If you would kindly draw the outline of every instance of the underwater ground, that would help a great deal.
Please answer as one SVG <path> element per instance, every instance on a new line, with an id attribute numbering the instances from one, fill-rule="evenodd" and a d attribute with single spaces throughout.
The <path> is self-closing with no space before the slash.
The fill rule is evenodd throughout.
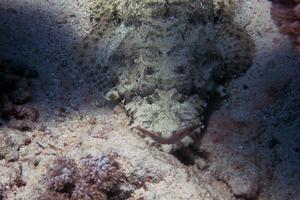
<path id="1" fill-rule="evenodd" d="M 292 39 L 281 31 L 271 15 L 272 2 L 264 0 L 233 1 L 237 4 L 233 19 L 249 36 L 255 47 L 253 51 L 252 63 L 248 70 L 240 76 L 229 81 L 224 85 L 227 95 L 221 100 L 210 99 L 205 127 L 193 142 L 193 149 L 182 148 L 173 152 L 165 152 L 154 143 L 144 139 L 141 134 L 131 129 L 132 120 L 122 101 L 116 102 L 104 100 L 102 92 L 97 91 L 97 86 L 86 84 L 88 78 L 72 65 L 74 46 L 84 39 L 93 29 L 90 5 L 101 0 L 0 0 L 0 7 L 0 118 L 0 199 L 91 199 L 182 200 L 300 200 L 300 57 Z"/>

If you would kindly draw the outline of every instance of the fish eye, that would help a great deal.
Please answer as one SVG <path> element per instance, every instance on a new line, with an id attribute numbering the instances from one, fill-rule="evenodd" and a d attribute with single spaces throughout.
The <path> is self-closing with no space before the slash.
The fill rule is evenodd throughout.
<path id="1" fill-rule="evenodd" d="M 146 75 L 150 75 L 154 74 L 155 71 L 154 70 L 152 67 L 148 67 L 145 69 L 145 73 Z"/>
<path id="2" fill-rule="evenodd" d="M 184 65 L 182 65 L 175 67 L 175 68 L 174 72 L 179 74 L 183 74 L 186 73 L 186 69 Z"/>

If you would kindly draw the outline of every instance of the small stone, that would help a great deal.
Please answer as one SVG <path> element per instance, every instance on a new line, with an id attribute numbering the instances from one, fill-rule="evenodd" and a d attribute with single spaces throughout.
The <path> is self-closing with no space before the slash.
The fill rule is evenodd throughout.
<path id="1" fill-rule="evenodd" d="M 97 123 L 97 119 L 95 117 L 91 117 L 93 118 L 90 118 L 89 122 L 91 125 L 95 125 Z"/>
<path id="2" fill-rule="evenodd" d="M 25 90 L 26 91 L 19 89 L 15 91 L 10 97 L 13 103 L 20 105 L 24 104 L 30 101 L 32 97 L 30 92 Z"/>
<path id="3" fill-rule="evenodd" d="M 35 159 L 33 165 L 36 167 L 39 165 L 40 161 L 41 160 Z"/>
<path id="4" fill-rule="evenodd" d="M 31 94 L 29 90 L 30 84 L 28 80 L 23 78 L 24 79 L 22 79 L 16 83 L 16 90 L 12 92 L 11 92 L 9 96 L 12 102 L 16 104 L 21 105 L 26 103 L 32 99 Z"/>
<path id="5" fill-rule="evenodd" d="M 243 85 L 243 89 L 246 90 L 250 88 L 246 85 Z"/>
<path id="6" fill-rule="evenodd" d="M 9 153 L 6 157 L 6 161 L 9 162 L 15 162 L 19 160 L 19 153 L 17 151 L 13 151 Z"/>
<path id="7" fill-rule="evenodd" d="M 22 171 L 22 165 L 20 164 L 18 164 L 18 166 L 16 170 L 16 176 L 14 181 L 17 187 L 22 187 L 26 185 L 26 182 L 23 180 L 22 175 L 23 177 L 22 173 L 23 169 Z"/>
<path id="8" fill-rule="evenodd" d="M 56 17 L 58 18 L 54 21 L 58 24 L 66 24 L 68 20 L 68 16 L 63 15 L 63 16 Z"/>
<path id="9" fill-rule="evenodd" d="M 198 159 L 194 159 L 196 160 L 194 161 L 196 166 L 201 170 L 203 170 L 208 167 L 208 164 L 206 160 L 201 158 L 196 158 Z"/>
<path id="10" fill-rule="evenodd" d="M 32 121 L 26 120 L 17 120 L 13 119 L 8 122 L 8 127 L 15 129 L 16 129 L 23 132 L 26 131 L 30 131 L 34 129 L 35 127 L 34 123 Z"/>
<path id="11" fill-rule="evenodd" d="M 218 94 L 221 98 L 223 98 L 227 96 L 226 90 L 225 90 L 224 86 L 218 86 L 220 87 L 216 87 L 218 88 L 216 89 Z"/>
<path id="12" fill-rule="evenodd" d="M 7 155 L 9 155 L 12 151 L 13 153 L 12 147 L 16 146 L 15 145 L 11 138 L 11 137 L 8 136 L 5 132 L 1 131 L 0 132 L 0 160 L 5 159 Z"/>
<path id="13" fill-rule="evenodd" d="M 119 105 L 115 106 L 113 109 L 115 114 L 119 115 L 120 114 L 124 112 L 123 108 Z"/>
<path id="14" fill-rule="evenodd" d="M 21 119 L 29 120 L 35 122 L 37 121 L 39 117 L 39 113 L 37 109 L 35 107 L 31 106 L 16 106 L 12 108 L 11 114 L 17 119 Z"/>
<path id="15" fill-rule="evenodd" d="M 32 143 L 32 142 L 31 138 L 25 138 L 24 141 L 24 145 L 28 145 Z"/>
<path id="16" fill-rule="evenodd" d="M 22 187 L 26 185 L 26 182 L 23 180 L 22 179 L 20 176 L 17 176 L 16 180 L 15 178 L 15 182 L 17 187 Z"/>
<path id="17" fill-rule="evenodd" d="M 105 97 L 106 100 L 113 101 L 117 101 L 120 97 L 118 91 L 115 90 L 111 90 L 107 92 L 104 97 Z"/>
<path id="18" fill-rule="evenodd" d="M 47 126 L 44 124 L 40 124 L 39 127 L 39 131 L 44 132 L 48 131 L 47 130 Z"/>

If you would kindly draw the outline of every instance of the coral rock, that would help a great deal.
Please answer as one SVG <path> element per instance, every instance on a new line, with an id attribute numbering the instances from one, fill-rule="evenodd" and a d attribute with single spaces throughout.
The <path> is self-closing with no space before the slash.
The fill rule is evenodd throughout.
<path id="1" fill-rule="evenodd" d="M 65 157 L 60 157 L 54 160 L 47 170 L 45 177 L 45 181 L 47 189 L 44 193 L 40 194 L 39 199 L 47 199 L 52 200 L 51 195 L 57 195 L 58 200 L 59 199 L 83 200 L 107 200 L 109 195 L 113 198 L 120 199 L 125 193 L 120 190 L 118 184 L 122 183 L 125 176 L 120 170 L 117 162 L 115 161 L 117 154 L 110 154 L 99 157 L 94 157 L 89 155 L 81 159 L 81 161 L 79 165 L 72 159 Z"/>
<path id="2" fill-rule="evenodd" d="M 40 194 L 38 198 L 36 199 L 39 200 L 69 200 L 68 195 L 63 193 L 53 192 L 46 192 L 41 194 Z"/>
<path id="3" fill-rule="evenodd" d="M 273 1 L 271 9 L 271 14 L 275 22 L 279 27 L 280 31 L 285 34 L 288 34 L 295 42 L 297 50 L 300 52 L 300 4 L 298 1 L 294 0 L 287 1 L 283 0 L 276 0 L 278 1 Z"/>
<path id="4" fill-rule="evenodd" d="M 12 115 L 17 119 L 25 119 L 30 120 L 34 122 L 36 122 L 37 121 L 39 117 L 39 113 L 37 109 L 35 107 L 31 106 L 14 106 L 11 111 L 11 115 Z"/>
<path id="5" fill-rule="evenodd" d="M 48 168 L 46 176 L 46 182 L 48 189 L 55 191 L 67 190 L 70 188 L 66 188 L 72 186 L 74 187 L 78 178 L 79 174 L 79 171 L 77 165 L 75 161 L 66 157 L 60 157 L 55 160 L 54 161 L 52 165 Z"/>

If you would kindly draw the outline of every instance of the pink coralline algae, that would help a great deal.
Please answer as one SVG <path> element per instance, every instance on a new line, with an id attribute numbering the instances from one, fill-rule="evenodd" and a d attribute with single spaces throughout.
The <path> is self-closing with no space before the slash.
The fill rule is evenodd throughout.
<path id="1" fill-rule="evenodd" d="M 45 175 L 45 179 L 46 191 L 40 194 L 38 198 L 40 200 L 55 200 L 59 199 L 64 200 L 106 200 L 110 198 L 121 199 L 125 199 L 126 194 L 119 189 L 119 185 L 124 181 L 124 174 L 121 172 L 117 160 L 116 162 L 117 155 L 113 153 L 99 157 L 94 157 L 89 155 L 81 159 L 81 164 L 76 163 L 75 160 L 65 157 L 59 157 L 53 161 L 53 163 L 49 166 Z"/>
<path id="2" fill-rule="evenodd" d="M 88 155 L 76 161 L 69 157 L 63 156 L 55 158 L 49 165 L 44 176 L 43 184 L 41 186 L 42 191 L 37 192 L 37 200 L 122 200 L 129 199 L 134 191 L 141 188 L 145 188 L 146 182 L 157 183 L 162 179 L 160 173 L 148 171 L 145 174 L 141 175 L 135 171 L 131 172 L 126 171 L 121 165 L 121 157 L 116 153 L 113 152 L 97 156 Z M 1 184 L 0 186 L 0 200 L 1 200 Z"/>
<path id="3" fill-rule="evenodd" d="M 298 0 L 274 0 L 272 1 L 271 14 L 273 19 L 277 25 L 278 25 L 281 32 L 289 35 L 295 41 L 297 50 L 300 52 L 300 1 Z"/>

